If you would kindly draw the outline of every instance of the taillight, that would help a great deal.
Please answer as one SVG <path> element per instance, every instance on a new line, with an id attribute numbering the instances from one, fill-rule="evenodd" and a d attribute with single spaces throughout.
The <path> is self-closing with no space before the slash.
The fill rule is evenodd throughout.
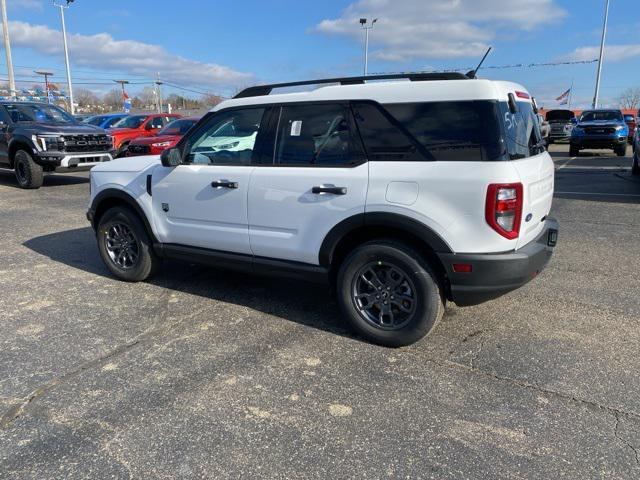
<path id="1" fill-rule="evenodd" d="M 486 202 L 485 215 L 487 223 L 498 233 L 508 239 L 514 239 L 518 237 L 519 233 L 522 214 L 523 200 L 523 187 L 521 183 L 512 183 L 510 184 L 492 184 L 488 185 Z"/>

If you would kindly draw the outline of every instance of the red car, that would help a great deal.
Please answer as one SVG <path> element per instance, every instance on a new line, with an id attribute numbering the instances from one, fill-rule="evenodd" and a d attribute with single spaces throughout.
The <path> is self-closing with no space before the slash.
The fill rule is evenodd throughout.
<path id="1" fill-rule="evenodd" d="M 632 144 L 634 140 L 637 124 L 635 116 L 632 114 L 625 114 L 624 117 L 625 122 L 628 126 L 629 128 L 628 143 Z"/>
<path id="2" fill-rule="evenodd" d="M 178 142 L 199 119 L 191 117 L 189 118 L 183 118 L 175 120 L 158 132 L 157 135 L 149 137 L 140 137 L 136 138 L 129 143 L 126 153 L 127 156 L 152 155 L 158 155 L 165 149 L 175 146 Z"/>
<path id="3" fill-rule="evenodd" d="M 181 115 L 173 114 L 138 114 L 125 117 L 108 130 L 113 139 L 113 147 L 116 151 L 116 157 L 123 156 L 127 150 L 128 145 L 131 140 L 140 137 L 144 137 L 155 136 L 159 130 L 175 119 L 181 118 Z"/>

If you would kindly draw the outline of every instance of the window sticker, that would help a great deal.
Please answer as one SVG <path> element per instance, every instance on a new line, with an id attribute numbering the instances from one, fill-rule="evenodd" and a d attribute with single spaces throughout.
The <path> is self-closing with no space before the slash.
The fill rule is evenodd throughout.
<path id="1" fill-rule="evenodd" d="M 299 136 L 301 135 L 302 121 L 300 120 L 295 120 L 297 121 L 292 121 L 291 126 L 290 136 Z"/>

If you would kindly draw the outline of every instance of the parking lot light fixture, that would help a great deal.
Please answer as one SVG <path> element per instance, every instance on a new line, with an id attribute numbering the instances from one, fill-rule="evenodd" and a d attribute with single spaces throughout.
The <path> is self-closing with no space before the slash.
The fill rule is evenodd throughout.
<path id="1" fill-rule="evenodd" d="M 368 24 L 368 20 L 365 18 L 361 18 L 359 21 L 361 27 L 365 32 L 365 36 L 364 59 L 364 76 L 367 76 L 368 72 L 368 58 L 369 36 L 369 31 L 373 29 L 375 24 L 378 20 L 377 18 L 372 20 L 371 24 Z"/>
<path id="2" fill-rule="evenodd" d="M 64 9 L 69 8 L 69 5 L 75 0 L 66 0 L 66 4 L 58 3 L 54 0 L 53 5 L 59 8 L 60 10 L 62 29 L 65 60 L 66 70 L 69 101 L 70 113 L 73 114 L 75 113 L 72 85 L 71 81 L 70 66 L 69 61 L 67 40 L 65 20 Z"/>

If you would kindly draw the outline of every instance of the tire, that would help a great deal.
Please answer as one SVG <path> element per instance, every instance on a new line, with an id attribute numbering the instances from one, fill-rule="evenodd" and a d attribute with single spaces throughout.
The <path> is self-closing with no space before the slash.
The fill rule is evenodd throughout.
<path id="1" fill-rule="evenodd" d="M 30 154 L 24 150 L 18 150 L 14 156 L 14 169 L 17 182 L 20 187 L 24 189 L 37 189 L 41 187 L 43 183 L 44 174 L 43 169 L 40 165 L 36 164 Z"/>
<path id="2" fill-rule="evenodd" d="M 160 259 L 154 254 L 149 236 L 141 220 L 135 212 L 125 207 L 113 207 L 105 212 L 99 220 L 97 231 L 97 238 L 99 250 L 102 260 L 113 275 L 122 280 L 132 282 L 144 281 L 155 273 L 160 263 Z"/>
<path id="3" fill-rule="evenodd" d="M 115 158 L 120 158 L 124 157 L 128 149 L 129 142 L 125 142 L 127 143 L 124 143 L 119 147 L 115 156 Z"/>
<path id="4" fill-rule="evenodd" d="M 637 151 L 633 158 L 632 163 L 632 167 L 631 171 L 632 175 L 639 176 L 640 174 L 640 156 Z"/>
<path id="5" fill-rule="evenodd" d="M 442 288 L 433 270 L 420 254 L 405 244 L 392 240 L 376 240 L 357 247 L 341 264 L 337 277 L 337 293 L 341 311 L 355 331 L 371 342 L 390 347 L 400 347 L 415 343 L 430 333 L 443 316 L 445 303 Z M 400 299 L 401 294 L 406 300 Z"/>
<path id="6" fill-rule="evenodd" d="M 579 148 L 579 147 L 572 145 L 570 145 L 570 149 L 569 154 L 570 157 L 575 157 L 579 156 L 580 149 Z"/>
<path id="7" fill-rule="evenodd" d="M 616 147 L 614 150 L 615 154 L 619 157 L 622 157 L 626 155 L 626 144 L 621 147 Z"/>

